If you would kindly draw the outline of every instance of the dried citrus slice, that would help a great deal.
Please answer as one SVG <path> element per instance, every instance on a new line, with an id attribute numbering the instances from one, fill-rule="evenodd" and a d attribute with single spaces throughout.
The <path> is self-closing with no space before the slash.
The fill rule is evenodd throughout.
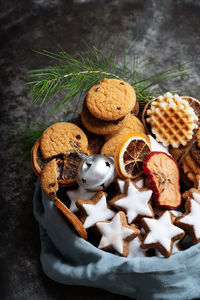
<path id="1" fill-rule="evenodd" d="M 131 132 L 127 134 L 126 134 L 122 140 L 117 148 L 115 155 L 115 164 L 118 175 L 122 178 L 126 178 L 133 179 L 139 176 L 143 173 L 143 169 L 142 166 L 144 161 L 146 157 L 151 151 L 151 147 L 149 139 L 146 135 L 140 132 Z"/>

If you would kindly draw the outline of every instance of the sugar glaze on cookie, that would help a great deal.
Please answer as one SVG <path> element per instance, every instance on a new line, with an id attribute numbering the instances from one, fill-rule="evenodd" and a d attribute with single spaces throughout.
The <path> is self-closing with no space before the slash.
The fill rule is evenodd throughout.
<path id="1" fill-rule="evenodd" d="M 120 193 L 124 194 L 125 183 L 126 181 L 122 179 L 118 178 L 117 181 L 117 186 L 119 190 Z M 132 182 L 139 188 L 143 188 L 144 186 L 144 179 L 141 177 L 138 178 Z"/>
<path id="2" fill-rule="evenodd" d="M 137 218 L 142 216 L 153 217 L 153 212 L 152 208 L 150 204 L 150 200 L 152 195 L 152 190 L 138 188 L 132 181 L 128 180 L 126 180 L 125 186 L 125 190 L 124 194 L 118 195 L 113 198 L 109 203 L 119 209 L 123 209 L 126 212 L 128 221 L 129 224 L 135 221 Z"/>
<path id="3" fill-rule="evenodd" d="M 179 219 L 178 218 L 177 224 L 181 227 L 190 232 L 191 235 L 193 239 L 194 243 L 196 243 L 200 241 L 200 203 L 192 199 L 188 199 L 186 202 L 185 209 L 186 207 L 186 212 L 184 216 Z"/>
<path id="4" fill-rule="evenodd" d="M 82 214 L 82 218 L 81 219 L 83 223 L 84 228 L 87 229 L 91 227 L 95 226 L 98 221 L 103 221 L 110 220 L 115 214 L 115 212 L 108 208 L 106 198 L 107 194 L 101 191 L 101 192 L 96 193 L 96 195 L 90 200 L 78 200 L 76 203 L 77 207 L 81 210 Z"/>
<path id="5" fill-rule="evenodd" d="M 129 253 L 128 258 L 143 257 L 147 256 L 146 255 L 146 249 L 141 248 L 141 241 L 139 237 L 134 238 L 131 242 L 130 240 L 129 247 Z"/>
<path id="6" fill-rule="evenodd" d="M 154 248 L 160 251 L 160 252 L 163 256 L 168 257 L 171 255 L 174 241 L 175 241 L 182 238 L 185 234 L 183 230 L 173 224 L 173 219 L 169 211 L 166 211 L 159 219 L 143 218 L 142 220 L 142 224 L 147 233 L 144 240 L 143 245 L 144 248 Z"/>
<path id="7" fill-rule="evenodd" d="M 77 205 L 76 207 L 76 202 L 78 199 L 85 200 L 89 200 L 97 193 L 95 192 L 89 191 L 80 186 L 77 189 L 73 190 L 67 190 L 66 193 L 70 200 L 71 201 L 69 209 L 73 212 L 77 212 L 78 210 Z"/>
<path id="8" fill-rule="evenodd" d="M 118 212 L 113 219 L 109 222 L 99 222 L 96 224 L 98 229 L 102 236 L 98 248 L 106 250 L 111 249 L 109 248 L 113 249 L 123 256 L 128 256 L 128 242 L 138 235 L 140 232 L 136 226 L 135 225 L 129 226 L 127 223 L 125 215 L 123 212 Z"/>
<path id="9" fill-rule="evenodd" d="M 192 195 L 193 199 L 196 200 L 200 205 L 200 191 L 198 190 L 197 192 L 193 192 Z"/>

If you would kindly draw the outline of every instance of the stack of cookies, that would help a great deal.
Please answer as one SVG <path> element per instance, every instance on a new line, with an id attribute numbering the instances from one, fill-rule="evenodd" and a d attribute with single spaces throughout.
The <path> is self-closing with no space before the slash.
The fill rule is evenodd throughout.
<path id="1" fill-rule="evenodd" d="M 113 156 L 117 146 L 123 135 L 131 131 L 145 132 L 144 128 L 140 120 L 136 117 L 139 111 L 139 106 L 137 101 L 136 103 L 136 95 L 132 86 L 126 82 L 116 79 L 110 79 L 104 78 L 101 82 L 96 84 L 88 91 L 81 114 L 81 119 L 84 126 L 91 132 L 98 135 L 103 135 L 106 142 L 101 152 L 102 155 Z"/>
<path id="2" fill-rule="evenodd" d="M 182 163 L 182 165 L 183 171 L 187 179 L 191 182 L 195 183 L 195 181 L 196 175 L 200 174 L 200 130 L 199 128 L 196 134 L 194 142 L 188 148 L 187 154 L 184 157 L 181 163 Z M 186 183 L 188 182 L 185 179 Z"/>
<path id="3" fill-rule="evenodd" d="M 104 80 L 97 84 L 96 84 L 88 91 L 83 108 L 81 116 L 82 121 L 85 127 L 90 131 L 96 134 L 105 135 L 110 134 L 117 131 L 126 125 L 129 119 L 131 110 L 133 109 L 136 103 L 136 95 L 134 90 L 131 85 L 123 81 L 116 79 L 109 79 L 105 78 Z"/>

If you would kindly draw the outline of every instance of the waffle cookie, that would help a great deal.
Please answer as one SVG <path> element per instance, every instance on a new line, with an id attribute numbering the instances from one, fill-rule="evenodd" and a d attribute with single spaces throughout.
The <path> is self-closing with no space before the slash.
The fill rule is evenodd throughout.
<path id="1" fill-rule="evenodd" d="M 192 139 L 194 131 L 198 128 L 198 117 L 196 112 L 198 111 L 198 107 L 194 109 L 193 108 L 188 99 L 184 99 L 184 97 L 179 97 L 177 94 L 173 95 L 171 93 L 167 93 L 163 96 L 160 96 L 154 99 L 149 103 L 145 106 L 142 116 L 143 123 L 147 130 L 148 131 L 153 133 L 156 137 L 157 141 L 162 142 L 166 146 L 172 145 L 172 147 L 177 148 L 181 145 L 186 145 L 188 141 Z M 198 100 L 196 100 L 195 104 L 199 105 L 198 104 Z M 194 105 L 194 101 L 192 102 Z"/>
<path id="2" fill-rule="evenodd" d="M 200 124 L 200 100 L 194 98 L 189 96 L 181 96 L 181 100 L 182 99 L 188 102 L 188 103 L 192 109 L 193 109 L 195 113 L 198 118 L 197 124 L 199 128 Z"/>
<path id="3" fill-rule="evenodd" d="M 148 118 L 146 120 L 151 126 L 151 132 L 155 135 L 158 142 L 162 142 L 164 146 L 172 145 L 174 148 L 178 148 L 181 145 L 186 145 L 188 141 L 192 139 L 194 129 L 198 128 L 197 122 L 198 118 L 193 110 L 188 103 L 188 102 L 182 99 L 177 94 L 173 95 L 171 93 L 167 93 L 163 96 L 160 96 L 152 102 L 150 107 L 147 111 Z"/>

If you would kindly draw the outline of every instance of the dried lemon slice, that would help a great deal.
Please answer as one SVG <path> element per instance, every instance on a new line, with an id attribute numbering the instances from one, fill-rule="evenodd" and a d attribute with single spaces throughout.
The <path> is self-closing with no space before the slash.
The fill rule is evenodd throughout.
<path id="1" fill-rule="evenodd" d="M 124 136 L 124 137 L 117 148 L 115 155 L 115 165 L 118 175 L 122 178 L 126 178 L 133 179 L 141 175 L 143 172 L 142 166 L 144 161 L 146 157 L 151 151 L 151 147 L 149 138 L 144 134 L 140 132 L 131 132 Z"/>

